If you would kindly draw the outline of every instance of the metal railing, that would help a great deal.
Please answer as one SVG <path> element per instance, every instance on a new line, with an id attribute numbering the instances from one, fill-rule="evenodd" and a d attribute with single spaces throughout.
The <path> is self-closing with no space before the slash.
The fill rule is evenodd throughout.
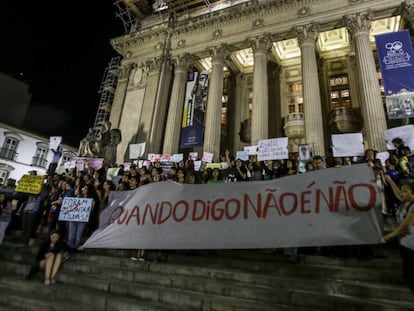
<path id="1" fill-rule="evenodd" d="M 0 147 L 0 158 L 3 159 L 14 161 L 16 160 L 18 154 L 15 150 L 2 147 L 1 149 Z"/>
<path id="2" fill-rule="evenodd" d="M 32 161 L 31 166 L 35 166 L 45 168 L 47 167 L 48 162 L 45 158 L 36 156 L 35 155 L 32 159 Z"/>

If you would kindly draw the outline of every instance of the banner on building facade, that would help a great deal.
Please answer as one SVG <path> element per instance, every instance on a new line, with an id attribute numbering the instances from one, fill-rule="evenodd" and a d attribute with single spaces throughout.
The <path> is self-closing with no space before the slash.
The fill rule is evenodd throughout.
<path id="1" fill-rule="evenodd" d="M 187 83 L 182 122 L 181 140 L 180 147 L 183 148 L 189 148 L 203 145 L 204 123 L 207 102 L 208 84 L 208 74 L 207 70 L 202 72 L 194 72 L 189 74 Z"/>
<path id="2" fill-rule="evenodd" d="M 409 118 L 414 117 L 414 75 L 413 60 L 414 54 L 410 35 L 408 30 L 388 33 L 374 36 L 375 38 L 383 83 L 387 114 L 389 119 Z"/>
<path id="3" fill-rule="evenodd" d="M 100 227 L 83 245 L 87 248 L 150 249 L 233 249 L 266 248 L 338 245 L 374 244 L 379 242 L 382 232 L 381 203 L 372 169 L 364 164 L 359 164 L 310 172 L 267 181 L 193 185 L 170 182 L 151 183 L 132 191 L 118 192 L 111 193 L 110 205 L 100 214 Z"/>

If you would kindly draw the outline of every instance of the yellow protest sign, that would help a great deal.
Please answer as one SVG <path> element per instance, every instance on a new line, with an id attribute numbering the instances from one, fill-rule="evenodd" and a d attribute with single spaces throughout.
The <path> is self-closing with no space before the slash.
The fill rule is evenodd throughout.
<path id="1" fill-rule="evenodd" d="M 210 168 L 212 169 L 216 168 L 221 169 L 221 163 L 207 163 L 206 166 L 206 168 Z"/>
<path id="2" fill-rule="evenodd" d="M 37 194 L 40 193 L 42 186 L 44 178 L 43 176 L 33 175 L 25 175 L 19 180 L 15 190 L 17 192 L 21 192 L 33 194 Z"/>

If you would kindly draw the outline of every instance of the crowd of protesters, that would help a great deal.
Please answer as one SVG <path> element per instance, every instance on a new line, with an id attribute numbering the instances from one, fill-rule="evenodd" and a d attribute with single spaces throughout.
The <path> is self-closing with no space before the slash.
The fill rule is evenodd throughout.
<path id="1" fill-rule="evenodd" d="M 412 202 L 401 204 L 404 200 L 397 190 L 405 183 L 410 183 L 414 175 L 411 151 L 400 138 L 392 140 L 396 148 L 384 164 L 376 158 L 376 150 L 366 150 L 365 156 L 335 158 L 330 150 L 323 156 L 317 155 L 304 160 L 299 160 L 299 154 L 291 154 L 288 159 L 280 160 L 257 161 L 256 156 L 250 156 L 248 161 L 233 157 L 228 150 L 216 159 L 214 164 L 201 162 L 201 167 L 194 168 L 196 161 L 190 158 L 166 165 L 159 161 L 144 161 L 142 167 L 135 164 L 119 165 L 116 175 L 109 178 L 107 168 L 93 170 L 86 165 L 84 170 L 68 169 L 61 175 L 52 171 L 45 177 L 41 192 L 36 195 L 12 192 L 10 185 L 0 187 L 0 210 L 0 244 L 5 232 L 18 229 L 22 231 L 21 239 L 23 243 L 30 244 L 32 239 L 42 232 L 48 232 L 50 236 L 57 234 L 66 244 L 63 260 L 74 259 L 81 243 L 99 227 L 99 214 L 108 204 L 110 192 L 132 190 L 142 187 L 149 183 L 168 181 L 191 184 L 202 184 L 240 182 L 277 179 L 286 176 L 305 173 L 310 171 L 360 163 L 366 163 L 373 168 L 383 199 L 382 214 L 399 217 L 399 223 L 403 222 L 401 208 L 402 204 L 407 211 Z M 93 198 L 93 202 L 89 222 L 66 222 L 59 220 L 59 211 L 65 197 Z M 291 262 L 297 262 L 298 248 L 291 248 Z M 138 250 L 138 259 L 144 259 L 144 250 Z M 53 276 L 53 280 L 45 280 L 49 283 L 54 281 L 53 270 L 47 273 Z M 369 249 L 363 254 L 368 257 L 372 255 Z M 391 240 L 392 236 L 387 235 L 385 239 Z M 357 255 L 361 255 L 360 247 Z M 43 266 L 48 261 L 42 261 Z M 10 207 L 13 199 L 14 206 Z M 350 255 L 349 248 L 346 256 Z M 320 252 L 321 248 L 315 249 Z"/>

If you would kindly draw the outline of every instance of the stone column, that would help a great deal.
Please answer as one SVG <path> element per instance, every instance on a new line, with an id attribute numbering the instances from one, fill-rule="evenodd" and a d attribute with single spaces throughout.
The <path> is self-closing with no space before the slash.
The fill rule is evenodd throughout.
<path id="1" fill-rule="evenodd" d="M 414 29 L 414 1 L 412 0 L 407 0 L 402 3 L 402 16 L 405 21 L 407 21 L 410 27 L 410 30 L 413 31 Z"/>
<path id="2" fill-rule="evenodd" d="M 222 46 L 211 48 L 209 52 L 212 58 L 212 66 L 208 89 L 208 95 L 205 120 L 204 140 L 203 151 L 214 153 L 215 158 L 219 155 L 220 151 L 221 125 L 221 110 L 222 106 L 223 84 L 224 73 L 223 73 L 225 61 L 229 54 L 228 46 L 224 45 L 220 45 Z"/>
<path id="3" fill-rule="evenodd" d="M 242 144 L 240 139 L 241 123 L 242 119 L 241 118 L 242 113 L 241 110 L 243 101 L 242 98 L 242 92 L 243 74 L 238 72 L 234 79 L 234 100 L 233 104 L 231 125 L 233 129 L 232 136 L 233 134 L 233 141 L 232 150 L 235 151 L 242 150 Z"/>
<path id="4" fill-rule="evenodd" d="M 113 128 L 119 128 L 123 108 L 127 92 L 127 85 L 128 87 L 130 77 L 133 76 L 134 69 L 138 65 L 134 64 L 127 64 L 122 66 L 121 66 L 118 79 L 113 101 L 111 109 L 110 117 L 109 121 L 110 121 Z"/>
<path id="5" fill-rule="evenodd" d="M 309 25 L 299 26 L 294 28 L 297 34 L 299 43 L 301 50 L 302 80 L 303 97 L 304 107 L 306 144 L 309 144 L 312 149 L 314 155 L 325 156 L 325 149 L 323 125 L 321 101 L 316 54 L 316 40 L 318 36 L 318 27 L 314 24 L 307 24 Z"/>
<path id="6" fill-rule="evenodd" d="M 146 152 L 157 152 L 154 148 L 152 140 L 152 132 L 154 121 L 155 112 L 155 108 L 157 104 L 158 98 L 158 94 L 160 79 L 160 64 L 159 58 L 154 58 L 156 59 L 145 61 L 145 69 L 147 73 L 146 80 L 146 84 L 144 97 L 142 103 L 141 113 L 139 123 L 139 127 L 137 131 L 136 139 L 136 143 L 146 142 Z"/>
<path id="7" fill-rule="evenodd" d="M 181 128 L 181 124 L 183 113 L 183 107 L 184 103 L 188 69 L 192 64 L 192 59 L 189 54 L 185 54 L 172 60 L 175 66 L 173 84 L 171 93 L 164 138 L 163 151 L 164 154 L 171 154 L 178 153 Z"/>
<path id="8" fill-rule="evenodd" d="M 160 69 L 159 78 L 157 87 L 156 94 L 154 109 L 149 140 L 152 152 L 158 153 L 162 152 L 161 151 L 162 138 L 164 133 L 164 128 L 166 120 L 166 116 L 169 99 L 170 90 L 172 73 L 171 63 L 169 55 L 164 55 L 166 56 L 162 56 L 156 60 Z"/>
<path id="9" fill-rule="evenodd" d="M 355 50 L 356 67 L 360 85 L 359 92 L 360 90 L 361 106 L 364 121 L 365 149 L 374 149 L 380 151 L 386 151 L 385 134 L 387 127 L 385 113 L 379 85 L 377 72 L 374 57 L 369 38 L 369 32 L 371 25 L 372 13 L 357 13 L 351 14 L 345 16 L 345 23 L 352 37 Z"/>
<path id="10" fill-rule="evenodd" d="M 252 121 L 251 122 L 251 145 L 256 145 L 260 139 L 267 139 L 269 131 L 268 127 L 269 117 L 268 92 L 268 81 L 267 62 L 268 54 L 272 46 L 272 41 L 270 35 L 263 35 L 249 41 L 252 48 L 254 56 L 253 83 Z"/>
<path id="11" fill-rule="evenodd" d="M 281 67 L 273 62 L 269 62 L 268 65 L 269 92 L 268 98 L 269 100 L 269 137 L 273 138 L 282 136 L 281 130 L 282 126 L 281 109 L 280 95 L 281 91 L 280 85 L 280 79 Z"/>

